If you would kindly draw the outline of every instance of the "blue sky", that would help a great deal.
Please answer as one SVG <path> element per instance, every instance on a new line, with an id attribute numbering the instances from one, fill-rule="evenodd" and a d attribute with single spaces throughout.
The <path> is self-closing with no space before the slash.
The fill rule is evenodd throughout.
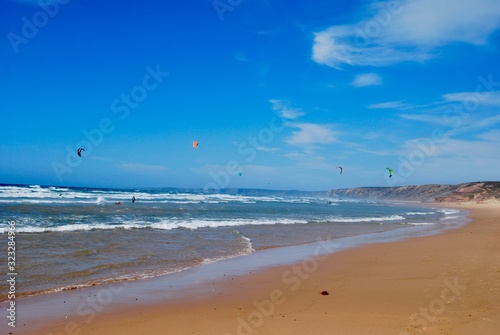
<path id="1" fill-rule="evenodd" d="M 0 1 L 1 42 L 0 47 L 0 183 L 111 187 L 234 187 L 313 190 L 363 186 L 395 186 L 432 183 L 456 183 L 481 180 L 499 180 L 500 154 L 500 3 L 496 0 L 295 1 L 275 0 L 192 0 L 188 1 L 90 0 Z M 86 148 L 81 158 L 75 154 L 78 147 Z M 193 139 L 199 142 L 197 150 L 192 147 Z M 395 171 L 389 180 L 387 167 Z M 342 176 L 336 166 L 343 166 Z"/>

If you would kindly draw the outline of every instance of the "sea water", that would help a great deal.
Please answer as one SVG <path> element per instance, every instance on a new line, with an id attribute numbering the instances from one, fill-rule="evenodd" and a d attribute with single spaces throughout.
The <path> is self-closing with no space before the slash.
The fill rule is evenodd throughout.
<path id="1" fill-rule="evenodd" d="M 438 231 L 464 222 L 464 216 L 457 210 L 427 207 L 404 203 L 389 203 L 320 197 L 283 196 L 278 192 L 262 196 L 253 196 L 233 194 L 210 194 L 195 191 L 165 190 L 129 190 L 11 185 L 2 185 L 0 189 L 0 233 L 7 248 L 9 222 L 15 222 L 16 250 L 17 296 L 34 295 L 114 282 L 156 277 L 258 252 L 269 248 L 303 245 L 321 240 L 328 236 L 329 241 L 354 237 L 359 241 L 376 233 L 395 231 L 395 236 L 403 236 L 419 226 L 426 229 L 415 229 L 414 235 Z M 7 290 L 7 284 L 2 282 L 0 289 Z"/>

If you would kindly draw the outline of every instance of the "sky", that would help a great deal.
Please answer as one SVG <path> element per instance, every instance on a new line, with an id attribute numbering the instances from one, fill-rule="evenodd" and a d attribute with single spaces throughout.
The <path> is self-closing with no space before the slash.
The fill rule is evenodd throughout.
<path id="1" fill-rule="evenodd" d="M 270 0 L 41 0 L 0 0 L 0 183 L 96 187 L 260 188 L 310 190 L 371 186 L 398 186 L 436 183 L 451 184 L 473 181 L 500 180 L 500 2 L 496 0 L 326 0 L 304 1 Z M 78 158 L 77 148 L 85 149 Z M 388 167 L 395 173 L 390 179 Z"/>

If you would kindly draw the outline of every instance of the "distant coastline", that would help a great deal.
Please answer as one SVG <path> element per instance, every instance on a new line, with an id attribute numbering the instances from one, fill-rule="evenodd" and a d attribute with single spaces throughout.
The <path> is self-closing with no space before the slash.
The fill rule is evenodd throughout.
<path id="1" fill-rule="evenodd" d="M 466 202 L 481 203 L 495 201 L 500 201 L 500 182 L 496 181 L 491 181 L 485 182 L 479 181 L 452 185 L 442 184 L 433 184 L 393 187 L 362 187 L 356 188 L 334 189 L 327 192 L 327 197 L 372 200 L 388 200 L 411 201 L 443 203 L 462 203 Z"/>

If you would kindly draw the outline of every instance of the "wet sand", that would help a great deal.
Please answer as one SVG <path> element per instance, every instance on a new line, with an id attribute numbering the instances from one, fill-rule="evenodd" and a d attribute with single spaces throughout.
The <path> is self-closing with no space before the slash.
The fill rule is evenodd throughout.
<path id="1" fill-rule="evenodd" d="M 141 303 L 140 296 L 137 301 L 123 301 L 120 307 L 99 310 L 82 309 L 79 317 L 73 312 L 69 317 L 38 324 L 29 331 L 20 324 L 14 329 L 7 329 L 15 334 L 219 334 L 393 334 L 397 335 L 416 334 L 497 334 L 500 327 L 500 204 L 481 204 L 477 205 L 454 205 L 469 210 L 472 221 L 465 226 L 436 235 L 409 239 L 402 241 L 368 245 L 328 255 L 320 255 L 296 264 L 272 268 L 208 283 L 204 294 L 190 294 L 189 290 L 182 293 L 183 298 L 157 303 Z"/>

